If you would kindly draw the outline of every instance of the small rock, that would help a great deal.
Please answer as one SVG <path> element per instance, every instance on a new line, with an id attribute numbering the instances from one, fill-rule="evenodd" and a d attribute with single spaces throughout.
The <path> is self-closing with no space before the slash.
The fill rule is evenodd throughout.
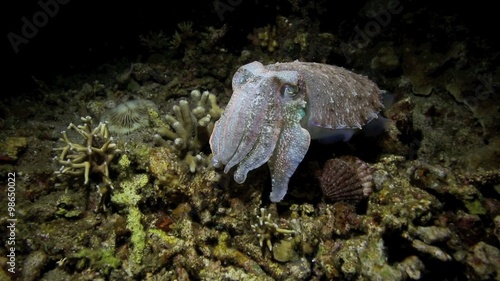
<path id="1" fill-rule="evenodd" d="M 48 262 L 48 258 L 43 251 L 35 251 L 30 253 L 24 262 L 22 272 L 22 276 L 21 280 L 26 281 L 31 281 L 38 280 L 41 275 L 41 269 L 46 266 Z"/>
<path id="2" fill-rule="evenodd" d="M 466 260 L 469 267 L 471 267 L 478 277 L 482 280 L 500 280 L 500 250 L 497 248 L 481 241 L 474 246 L 468 254 Z"/>
<path id="3" fill-rule="evenodd" d="M 273 246 L 273 255 L 274 259 L 280 262 L 284 262 L 295 261 L 299 259 L 298 253 L 295 250 L 295 244 L 293 240 L 283 240 Z"/>

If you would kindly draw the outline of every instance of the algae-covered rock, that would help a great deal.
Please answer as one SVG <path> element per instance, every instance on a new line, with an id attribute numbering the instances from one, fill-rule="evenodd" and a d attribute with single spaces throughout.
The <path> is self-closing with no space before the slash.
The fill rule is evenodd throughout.
<path id="1" fill-rule="evenodd" d="M 4 162 L 8 163 L 17 161 L 20 154 L 28 145 L 28 139 L 24 137 L 8 137 L 0 143 L 0 163 Z"/>
<path id="2" fill-rule="evenodd" d="M 286 262 L 295 261 L 299 259 L 299 255 L 295 249 L 296 248 L 296 244 L 294 240 L 281 240 L 280 242 L 276 243 L 273 247 L 273 258 L 276 260 L 280 262 Z"/>
<path id="3" fill-rule="evenodd" d="M 82 217 L 85 209 L 83 204 L 86 202 L 81 201 L 79 194 L 74 192 L 68 192 L 60 196 L 56 204 L 58 210 L 54 213 L 58 216 L 68 218 L 77 218 Z"/>
<path id="4" fill-rule="evenodd" d="M 481 241 L 474 246 L 467 255 L 466 261 L 467 265 L 471 268 L 474 274 L 481 280 L 500 280 L 500 250 L 493 246 L 485 243 Z"/>
<path id="5" fill-rule="evenodd" d="M 76 258 L 82 260 L 88 260 L 90 263 L 90 267 L 91 267 L 104 273 L 104 275 L 109 275 L 110 271 L 119 267 L 122 263 L 120 259 L 116 258 L 114 254 L 112 249 L 105 248 L 99 249 L 94 249 L 84 248 L 72 255 L 72 258 Z"/>
<path id="6" fill-rule="evenodd" d="M 483 202 L 482 202 L 478 199 L 476 200 L 470 201 L 466 201 L 464 202 L 466 207 L 472 215 L 482 215 L 486 214 L 486 209 Z"/>
<path id="7" fill-rule="evenodd" d="M 409 226 L 409 231 L 412 235 L 417 236 L 423 240 L 424 242 L 429 244 L 432 243 L 437 242 L 444 241 L 450 237 L 451 233 L 451 232 L 448 228 L 444 227 L 434 226 L 422 227 L 424 226 L 416 226 L 418 227 Z"/>
<path id="8" fill-rule="evenodd" d="M 41 270 L 48 264 L 49 260 L 45 252 L 38 250 L 40 251 L 35 251 L 30 253 L 26 259 L 23 264 L 22 271 L 22 281 L 31 281 L 38 280 L 41 275 Z"/>

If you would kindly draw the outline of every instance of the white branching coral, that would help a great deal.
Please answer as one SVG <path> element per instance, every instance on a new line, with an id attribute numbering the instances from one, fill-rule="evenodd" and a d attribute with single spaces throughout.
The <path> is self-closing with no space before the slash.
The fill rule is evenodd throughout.
<path id="1" fill-rule="evenodd" d="M 190 172 L 194 172 L 200 167 L 206 167 L 208 165 L 207 157 L 200 152 L 207 144 L 215 123 L 221 116 L 222 110 L 217 104 L 216 96 L 207 91 L 202 93 L 198 90 L 193 90 L 190 95 L 191 101 L 181 100 L 178 105 L 173 106 L 171 114 L 166 115 L 165 121 L 160 120 L 154 116 L 154 112 L 150 110 L 150 115 L 158 127 L 155 137 L 156 143 L 162 146 L 172 145 L 178 153 L 180 158 L 184 160 L 188 164 Z"/>
<path id="2" fill-rule="evenodd" d="M 294 230 L 290 230 L 278 227 L 280 226 L 272 220 L 271 213 L 268 213 L 265 208 L 260 208 L 260 214 L 261 215 L 257 214 L 258 223 L 250 225 L 258 237 L 260 246 L 263 247 L 265 243 L 270 252 L 273 249 L 272 242 L 273 235 L 275 235 L 279 233 L 284 234 L 294 234 L 295 232 Z"/>
<path id="3" fill-rule="evenodd" d="M 59 176 L 64 175 L 78 177 L 83 176 L 84 184 L 89 184 L 91 174 L 97 174 L 101 176 L 101 182 L 103 186 L 113 188 L 112 182 L 109 176 L 109 165 L 117 153 L 120 152 L 109 133 L 107 125 L 101 122 L 98 126 L 93 127 L 92 118 L 89 116 L 80 118 L 84 124 L 76 126 L 72 123 L 69 124 L 68 129 L 76 130 L 84 139 L 81 143 L 71 141 L 66 132 L 62 131 L 62 136 L 61 141 L 65 142 L 65 146 L 53 149 L 61 153 L 53 158 L 61 166 L 60 169 L 54 172 Z"/>

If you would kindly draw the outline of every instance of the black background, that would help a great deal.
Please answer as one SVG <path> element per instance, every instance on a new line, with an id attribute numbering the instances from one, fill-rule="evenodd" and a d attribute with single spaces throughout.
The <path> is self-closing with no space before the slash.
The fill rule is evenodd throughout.
<path id="1" fill-rule="evenodd" d="M 122 58 L 136 60 L 141 51 L 139 43 L 139 35 L 162 30 L 168 35 L 172 34 L 180 21 L 193 21 L 195 29 L 201 29 L 207 26 L 219 27 L 226 23 L 231 29 L 225 39 L 229 50 L 237 52 L 240 47 L 247 43 L 246 34 L 254 28 L 275 22 L 276 15 L 290 16 L 292 12 L 288 1 L 266 1 L 244 0 L 231 11 L 224 12 L 222 22 L 214 7 L 214 1 L 124 1 L 110 0 L 96 1 L 70 0 L 67 4 L 59 5 L 59 12 L 47 22 L 28 43 L 19 45 L 19 52 L 15 54 L 7 35 L 11 32 L 21 35 L 22 17 L 32 19 L 34 13 L 41 10 L 38 1 L 9 1 L 3 3 L 3 31 L 4 77 L 8 90 L 3 90 L 4 94 L 17 94 L 30 91 L 36 86 L 31 77 L 47 81 L 55 76 L 90 71 L 98 65 Z M 472 31 L 488 40 L 497 40 L 499 16 L 493 2 L 481 1 L 407 1 L 401 0 L 401 4 L 407 9 L 423 9 L 434 10 L 445 15 L 458 14 Z M 321 28 L 325 31 L 335 33 L 337 26 L 343 21 L 358 17 L 358 11 L 364 5 L 364 1 L 330 1 L 325 5 L 327 12 L 317 16 L 321 22 Z M 221 0 L 228 4 L 228 0 Z"/>

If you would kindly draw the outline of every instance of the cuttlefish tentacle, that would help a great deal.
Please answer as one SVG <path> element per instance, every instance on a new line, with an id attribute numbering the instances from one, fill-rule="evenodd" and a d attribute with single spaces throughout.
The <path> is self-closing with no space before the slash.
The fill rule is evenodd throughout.
<path id="1" fill-rule="evenodd" d="M 311 138 L 309 132 L 300 126 L 300 122 L 303 117 L 303 109 L 305 106 L 305 102 L 298 99 L 284 109 L 284 126 L 279 138 L 277 146 L 269 162 L 272 179 L 272 191 L 269 198 L 273 202 L 280 202 L 286 194 L 289 180 L 304 157 L 309 147 Z"/>

